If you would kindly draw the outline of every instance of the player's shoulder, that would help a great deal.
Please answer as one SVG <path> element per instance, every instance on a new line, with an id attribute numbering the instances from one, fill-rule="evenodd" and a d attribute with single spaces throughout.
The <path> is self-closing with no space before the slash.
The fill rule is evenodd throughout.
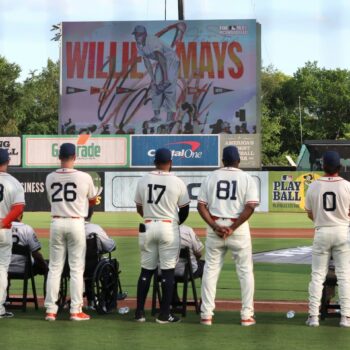
<path id="1" fill-rule="evenodd" d="M 97 234 L 104 230 L 102 228 L 100 225 L 85 221 L 85 229 L 87 234 L 91 234 L 95 233 Z"/>
<path id="2" fill-rule="evenodd" d="M 17 185 L 21 185 L 18 179 L 14 176 L 6 172 L 0 172 L 0 179 L 8 183 L 16 184 Z"/>

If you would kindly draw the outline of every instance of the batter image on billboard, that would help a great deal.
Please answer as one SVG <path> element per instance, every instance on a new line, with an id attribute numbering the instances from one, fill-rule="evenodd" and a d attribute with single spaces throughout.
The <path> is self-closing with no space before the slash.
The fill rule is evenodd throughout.
<path id="1" fill-rule="evenodd" d="M 151 79 L 151 85 L 150 89 L 151 93 L 152 104 L 154 115 L 150 120 L 150 122 L 161 122 L 160 113 L 161 106 L 167 111 L 167 122 L 171 122 L 174 121 L 176 110 L 176 88 L 179 66 L 179 60 L 174 50 L 167 45 L 159 38 L 155 36 L 148 35 L 146 28 L 141 25 L 137 25 L 132 33 L 135 37 L 139 55 L 143 58 L 146 69 Z M 152 61 L 156 62 L 155 68 L 153 70 Z"/>
<path id="2" fill-rule="evenodd" d="M 62 45 L 59 132 L 65 134 L 260 134 L 259 90 L 260 72 L 260 25 L 254 20 L 193 20 L 185 21 L 62 22 Z"/>

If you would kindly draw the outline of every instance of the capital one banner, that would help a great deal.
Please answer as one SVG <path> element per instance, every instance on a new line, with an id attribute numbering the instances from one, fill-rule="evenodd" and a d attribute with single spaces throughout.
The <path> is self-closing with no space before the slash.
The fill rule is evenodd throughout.
<path id="1" fill-rule="evenodd" d="M 59 135 L 60 136 L 23 135 L 23 167 L 28 168 L 50 168 L 59 167 L 60 163 L 59 158 L 59 154 L 60 144 L 68 142 L 76 145 L 76 167 L 95 168 L 106 168 L 129 167 L 129 135 L 102 135 L 96 136 L 85 134 L 77 136 Z"/>
<path id="2" fill-rule="evenodd" d="M 158 148 L 166 148 L 170 149 L 172 156 L 173 167 L 188 167 L 192 168 L 201 167 L 219 167 L 219 142 L 218 135 L 131 135 L 131 167 L 149 167 L 154 165 L 154 161 L 155 153 Z"/>
<path id="3" fill-rule="evenodd" d="M 170 134 L 182 133 L 191 134 L 251 134 L 260 132 L 259 111 L 260 37 L 260 25 L 254 20 L 198 20 L 188 21 L 62 22 L 60 113 L 60 134 L 72 134 L 86 132 L 104 134 Z"/>

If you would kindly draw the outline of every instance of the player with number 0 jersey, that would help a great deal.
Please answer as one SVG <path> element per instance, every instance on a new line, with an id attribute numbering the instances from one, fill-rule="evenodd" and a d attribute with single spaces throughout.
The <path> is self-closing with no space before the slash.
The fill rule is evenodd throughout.
<path id="1" fill-rule="evenodd" d="M 60 148 L 59 157 L 61 161 L 61 169 L 51 173 L 47 176 L 46 183 L 46 189 L 49 201 L 51 205 L 51 213 L 52 219 L 50 227 L 50 253 L 49 272 L 47 282 L 47 292 L 45 301 L 46 313 L 45 320 L 52 321 L 56 320 L 58 306 L 55 304 L 58 298 L 61 276 L 67 255 L 70 269 L 70 293 L 71 297 L 70 314 L 70 319 L 76 321 L 90 320 L 89 316 L 82 312 L 83 300 L 83 276 L 85 265 L 86 239 L 85 235 L 84 218 L 87 217 L 89 205 L 92 206 L 96 203 L 96 191 L 91 176 L 88 174 L 74 169 L 74 163 L 76 158 L 75 151 L 75 145 L 70 143 L 63 143 Z"/>
<path id="2" fill-rule="evenodd" d="M 326 151 L 323 156 L 323 168 L 325 172 L 324 176 L 313 182 L 309 187 L 306 196 L 305 210 L 306 210 L 309 218 L 314 221 L 315 232 L 312 250 L 312 266 L 311 281 L 309 285 L 309 316 L 306 322 L 308 326 L 315 327 L 319 326 L 319 310 L 321 302 L 323 284 L 326 278 L 330 257 L 332 256 L 334 261 L 338 284 L 338 291 L 341 309 L 341 315 L 340 326 L 345 327 L 350 327 L 350 247 L 349 234 L 350 188 L 350 183 L 338 175 L 340 168 L 340 157 L 338 153 L 333 151 Z"/>

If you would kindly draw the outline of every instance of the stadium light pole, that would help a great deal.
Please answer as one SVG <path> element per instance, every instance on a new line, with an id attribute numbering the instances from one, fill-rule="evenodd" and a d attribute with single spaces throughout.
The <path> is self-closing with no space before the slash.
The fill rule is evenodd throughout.
<path id="1" fill-rule="evenodd" d="M 299 113 L 299 117 L 300 129 L 300 137 L 301 147 L 303 144 L 303 131 L 302 124 L 301 107 L 301 98 L 302 97 L 298 96 Z"/>
<path id="2" fill-rule="evenodd" d="M 178 0 L 178 19 L 180 20 L 184 20 L 184 0 Z"/>

